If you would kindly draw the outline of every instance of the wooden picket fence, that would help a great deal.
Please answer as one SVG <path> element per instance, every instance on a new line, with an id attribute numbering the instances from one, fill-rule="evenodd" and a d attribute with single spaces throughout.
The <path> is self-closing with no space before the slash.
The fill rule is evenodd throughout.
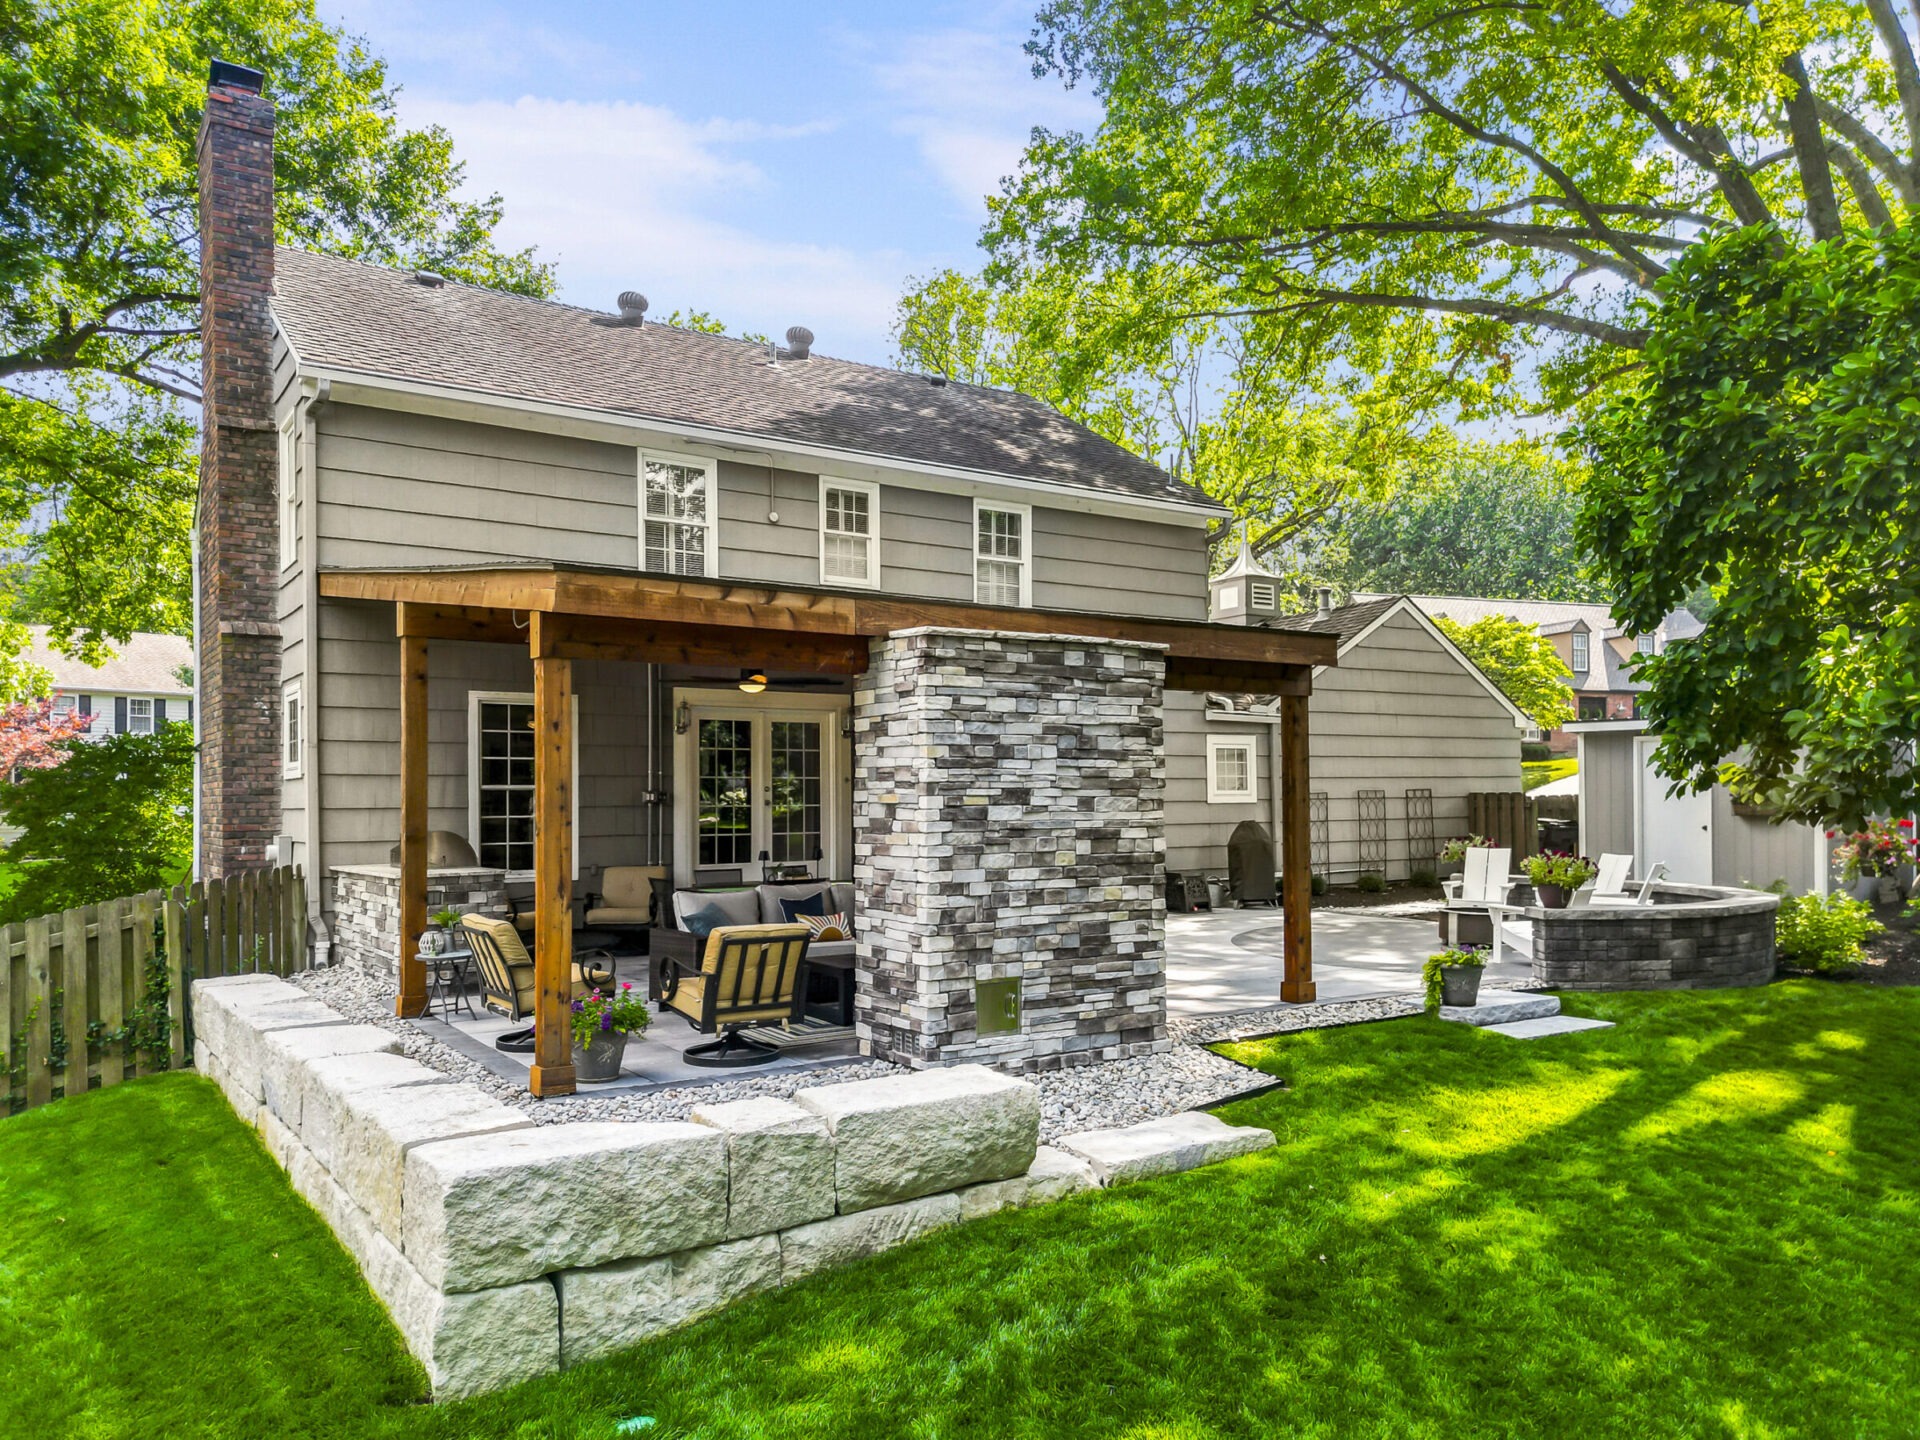
<path id="1" fill-rule="evenodd" d="M 1520 791 L 1506 792 L 1474 792 L 1467 794 L 1469 833 L 1486 836 L 1497 847 L 1511 849 L 1514 865 L 1535 853 L 1539 850 L 1537 812 L 1534 800 Z"/>
<path id="2" fill-rule="evenodd" d="M 252 971 L 284 975 L 307 967 L 306 883 L 300 867 L 279 867 L 103 902 L 0 927 L 0 1117 L 136 1076 L 187 1065 L 191 1052 L 190 980 Z"/>

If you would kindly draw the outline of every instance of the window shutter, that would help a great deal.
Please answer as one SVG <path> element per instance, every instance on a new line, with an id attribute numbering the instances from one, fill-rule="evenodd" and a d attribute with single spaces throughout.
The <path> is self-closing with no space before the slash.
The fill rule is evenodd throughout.
<path id="1" fill-rule="evenodd" d="M 114 699 L 114 734 L 126 733 L 128 726 L 128 704 L 127 697 L 117 695 Z"/>
<path id="2" fill-rule="evenodd" d="M 168 722 L 167 703 L 164 698 L 156 697 L 153 702 L 154 714 L 154 723 L 156 731 L 162 726 Z"/>
<path id="3" fill-rule="evenodd" d="M 92 716 L 92 697 L 86 694 L 82 694 L 77 697 L 77 712 L 83 716 Z"/>

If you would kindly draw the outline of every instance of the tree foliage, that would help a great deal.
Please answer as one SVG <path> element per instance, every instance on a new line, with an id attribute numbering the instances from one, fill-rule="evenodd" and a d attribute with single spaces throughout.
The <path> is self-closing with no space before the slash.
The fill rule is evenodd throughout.
<path id="1" fill-rule="evenodd" d="M 76 709 L 63 714 L 56 713 L 51 697 L 15 703 L 0 711 L 0 780 L 11 780 L 19 771 L 48 768 L 64 759 L 66 742 L 85 733 L 91 725 L 91 717 L 79 714 Z"/>
<path id="2" fill-rule="evenodd" d="M 1493 6 L 1422 0 L 1054 0 L 1041 11 L 1029 48 L 1036 72 L 1093 88 L 1104 108 L 1093 134 L 1035 132 L 1019 172 L 993 201 L 987 238 L 1003 285 L 1043 271 L 1087 294 L 1130 288 L 1145 330 L 1200 314 L 1253 321 L 1296 372 L 1354 392 L 1387 390 L 1414 404 L 1448 404 L 1468 414 L 1569 406 L 1631 365 L 1648 337 L 1648 305 L 1663 274 L 1704 237 L 1755 223 L 1830 238 L 1850 219 L 1878 226 L 1920 203 L 1920 67 L 1896 0 L 1756 6 L 1510 0 Z"/>
<path id="3" fill-rule="evenodd" d="M 75 740 L 65 743 L 59 764 L 21 771 L 15 784 L 0 787 L 0 818 L 23 831 L 3 852 L 6 862 L 20 866 L 23 879 L 0 905 L 0 922 L 9 922 L 129 895 L 178 881 L 191 864 L 191 814 L 194 741 L 190 725 L 168 723 L 151 735 L 121 734 L 95 741 Z"/>
<path id="4" fill-rule="evenodd" d="M 1703 584 L 1715 599 L 1700 636 L 1675 642 L 1637 669 L 1643 712 L 1661 736 L 1655 764 L 1681 787 L 1699 790 L 1723 773 L 1737 793 L 1777 802 L 1782 817 L 1854 828 L 1871 813 L 1906 813 L 1920 803 L 1920 774 L 1910 762 L 1920 717 L 1920 335 L 1920 227 L 1803 245 L 1763 226 L 1717 237 L 1685 258 L 1664 283 L 1641 375 L 1579 434 L 1594 462 L 1579 532 L 1628 629 L 1643 632 Z"/>
<path id="5" fill-rule="evenodd" d="M 1488 615 L 1466 626 L 1445 616 L 1434 617 L 1436 626 L 1542 730 L 1551 730 L 1573 719 L 1572 674 L 1551 643 L 1528 626 L 1506 616 Z"/>
<path id="6" fill-rule="evenodd" d="M 0 505 L 0 546 L 16 557 L 11 618 L 25 605 L 50 625 L 58 645 L 97 660 L 102 638 L 124 641 L 135 629 L 185 629 L 188 518 L 193 490 L 191 404 L 198 396 L 198 258 L 194 147 L 212 57 L 261 67 L 278 114 L 275 187 L 277 236 L 284 243 L 412 267 L 535 295 L 552 291 L 552 273 L 528 252 L 502 252 L 491 239 L 502 212 L 499 196 L 459 199 L 462 170 L 444 130 L 402 128 L 384 62 L 316 16 L 312 0 L 23 0 L 0 9 Z M 0 649 L 19 650 L 18 629 L 0 636 Z"/>

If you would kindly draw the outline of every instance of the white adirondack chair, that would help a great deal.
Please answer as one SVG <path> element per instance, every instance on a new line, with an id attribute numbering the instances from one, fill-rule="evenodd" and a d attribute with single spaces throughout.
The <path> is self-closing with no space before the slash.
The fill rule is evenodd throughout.
<path id="1" fill-rule="evenodd" d="M 1511 850 L 1506 848 L 1470 848 L 1464 853 L 1462 875 L 1446 882 L 1449 945 L 1458 946 L 1458 917 L 1462 914 L 1483 913 L 1488 916 L 1493 936 L 1492 961 L 1498 964 L 1508 943 L 1531 957 L 1531 922 L 1513 918 L 1523 910 L 1507 901 L 1513 882 L 1510 872 Z"/>
<path id="2" fill-rule="evenodd" d="M 1650 905 L 1653 886 L 1665 875 L 1668 866 L 1663 862 L 1657 863 L 1637 887 L 1630 891 L 1628 878 L 1633 860 L 1631 855 L 1603 854 L 1599 862 L 1599 873 L 1585 903 L 1596 905 Z"/>

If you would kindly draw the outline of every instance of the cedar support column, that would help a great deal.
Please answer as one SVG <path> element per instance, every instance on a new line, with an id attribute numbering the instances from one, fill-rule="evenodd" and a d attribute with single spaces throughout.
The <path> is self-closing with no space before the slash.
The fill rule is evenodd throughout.
<path id="1" fill-rule="evenodd" d="M 571 876 L 573 865 L 572 805 L 574 735 L 572 718 L 570 661 L 550 653 L 556 642 L 551 615 L 535 611 L 531 618 L 531 642 L 535 683 L 535 1047 L 529 1087 L 536 1096 L 566 1095 L 576 1091 L 575 1072 L 571 1057 L 572 943 Z"/>
<path id="2" fill-rule="evenodd" d="M 1283 971 L 1281 998 L 1284 1003 L 1312 1003 L 1316 995 L 1311 956 L 1311 837 L 1307 694 L 1301 693 L 1281 696 L 1280 751 L 1279 764 L 1282 775 L 1281 843 L 1282 847 Z"/>
<path id="3" fill-rule="evenodd" d="M 422 636 L 408 633 L 410 604 L 398 604 L 396 620 L 401 653 L 400 838 L 400 892 L 397 1015 L 404 1018 L 419 1017 L 426 1009 L 426 968 L 417 953 L 419 938 L 426 926 L 428 804 L 427 778 L 428 665 L 427 642 Z"/>

